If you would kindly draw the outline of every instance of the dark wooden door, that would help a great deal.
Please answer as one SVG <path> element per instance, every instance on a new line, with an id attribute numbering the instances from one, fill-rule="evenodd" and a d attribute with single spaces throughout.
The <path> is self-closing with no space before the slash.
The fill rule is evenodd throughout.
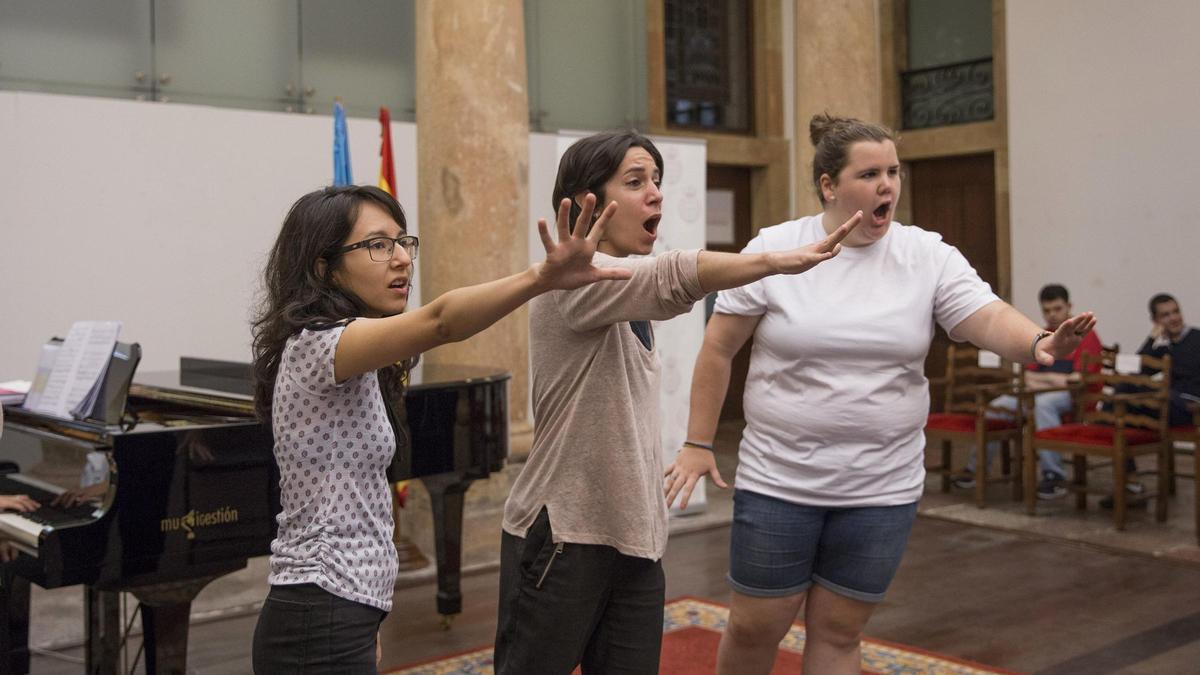
<path id="1" fill-rule="evenodd" d="M 707 190 L 727 190 L 733 192 L 735 242 L 731 244 L 708 243 L 705 247 L 709 250 L 727 252 L 740 252 L 751 239 L 752 226 L 751 219 L 751 168 L 717 165 L 707 165 Z M 752 342 L 752 337 L 735 357 L 731 366 L 730 384 L 720 416 L 720 420 L 740 420 L 744 418 L 742 401 Z"/>
<path id="2" fill-rule="evenodd" d="M 987 154 L 935 159 L 912 162 L 907 188 L 912 205 L 912 224 L 941 234 L 946 242 L 958 248 L 981 276 L 995 290 L 999 287 L 996 247 L 995 182 L 993 154 Z M 947 348 L 951 341 L 939 326 L 927 359 L 925 373 L 930 378 L 944 377 Z M 934 409 L 940 409 L 939 391 L 934 390 Z"/>

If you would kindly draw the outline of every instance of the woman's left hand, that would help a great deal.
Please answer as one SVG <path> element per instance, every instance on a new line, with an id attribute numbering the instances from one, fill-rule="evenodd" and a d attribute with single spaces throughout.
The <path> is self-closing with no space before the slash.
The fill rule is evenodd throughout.
<path id="1" fill-rule="evenodd" d="M 1080 345 L 1087 334 L 1095 327 L 1096 321 L 1095 315 L 1091 312 L 1084 312 L 1063 322 L 1053 334 L 1038 341 L 1034 356 L 1039 365 L 1052 366 L 1056 360 L 1064 359 L 1070 356 Z"/>
<path id="2" fill-rule="evenodd" d="M 674 462 L 664 471 L 666 498 L 667 505 L 669 509 L 678 495 L 680 499 L 680 508 L 685 509 L 697 482 L 703 479 L 707 473 L 717 486 L 723 489 L 728 487 L 722 478 L 716 465 L 714 452 L 690 446 L 684 446 L 678 453 Z"/>

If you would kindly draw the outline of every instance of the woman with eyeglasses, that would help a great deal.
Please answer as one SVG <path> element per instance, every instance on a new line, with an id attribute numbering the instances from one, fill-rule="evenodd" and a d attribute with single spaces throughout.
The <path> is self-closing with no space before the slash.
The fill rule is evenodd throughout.
<path id="1" fill-rule="evenodd" d="M 418 249 L 418 238 L 407 234 L 404 212 L 389 194 L 373 186 L 328 187 L 302 196 L 288 212 L 265 267 L 263 300 L 253 325 L 255 404 L 259 417 L 271 423 L 280 475 L 281 509 L 270 561 L 269 589 L 253 639 L 253 668 L 258 673 L 329 672 L 375 673 L 381 655 L 376 631 L 391 606 L 397 568 L 390 492 L 385 474 L 398 441 L 388 418 L 385 395 L 392 401 L 402 388 L 408 361 L 426 350 L 475 335 L 538 294 L 554 289 L 572 289 L 600 280 L 628 279 L 627 269 L 594 267 L 590 262 L 613 209 L 600 213 L 591 232 L 568 233 L 567 211 L 559 210 L 555 243 L 544 220 L 538 222 L 547 260 L 509 277 L 448 292 L 412 312 L 405 312 Z M 587 197 L 580 216 L 584 223 L 592 220 L 595 198 Z"/>

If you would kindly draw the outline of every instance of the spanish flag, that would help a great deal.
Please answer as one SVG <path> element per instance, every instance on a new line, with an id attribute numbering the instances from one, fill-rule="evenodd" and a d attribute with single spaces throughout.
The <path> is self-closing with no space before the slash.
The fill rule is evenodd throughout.
<path id="1" fill-rule="evenodd" d="M 378 183 L 378 187 L 395 197 L 395 180 L 394 163 L 390 132 L 390 114 L 388 108 L 381 107 L 379 113 L 379 120 L 381 124 L 381 147 L 380 152 L 381 162 Z M 395 498 L 399 507 L 404 508 L 406 504 L 408 494 L 409 480 L 397 482 L 393 487 Z"/>
<path id="2" fill-rule="evenodd" d="M 395 185 L 395 176 L 393 154 L 390 133 L 390 116 L 388 108 L 380 107 L 379 120 L 381 124 L 381 148 L 380 153 L 381 159 L 378 186 L 393 196 L 396 196 Z"/>

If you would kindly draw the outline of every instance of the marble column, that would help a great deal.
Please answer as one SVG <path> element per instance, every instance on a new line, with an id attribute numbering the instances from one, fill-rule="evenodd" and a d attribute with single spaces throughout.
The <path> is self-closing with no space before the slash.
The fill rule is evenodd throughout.
<path id="1" fill-rule="evenodd" d="M 424 298 L 431 299 L 454 288 L 487 281 L 518 272 L 528 266 L 528 108 L 523 6 L 522 0 L 416 0 L 416 109 L 420 229 L 423 249 L 419 267 Z M 464 342 L 443 346 L 424 354 L 426 363 L 500 366 L 513 374 L 509 392 L 513 458 L 525 457 L 533 434 L 528 418 L 528 318 L 524 308 L 484 332 Z"/>
<path id="2" fill-rule="evenodd" d="M 795 52 L 795 107 L 796 215 L 808 215 L 820 211 L 820 203 L 812 182 L 812 163 L 814 149 L 809 138 L 809 123 L 814 114 L 825 112 L 838 116 L 854 117 L 873 122 L 882 122 L 882 105 L 878 0 L 846 0 L 839 2 L 824 0 L 794 0 Z"/>

